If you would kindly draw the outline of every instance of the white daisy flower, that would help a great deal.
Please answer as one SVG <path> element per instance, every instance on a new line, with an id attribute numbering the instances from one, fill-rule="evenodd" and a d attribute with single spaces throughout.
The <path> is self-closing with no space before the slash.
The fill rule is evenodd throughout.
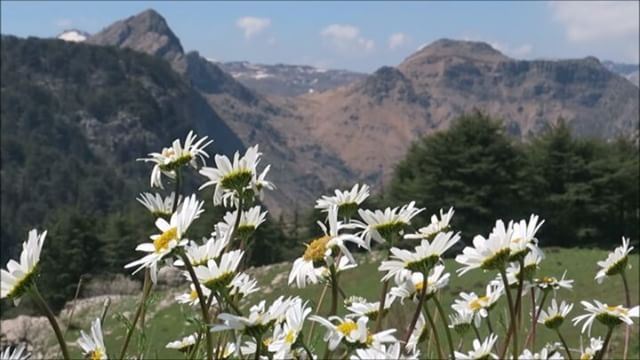
<path id="1" fill-rule="evenodd" d="M 588 313 L 583 315 L 578 316 L 573 319 L 574 327 L 584 320 L 584 323 L 581 331 L 584 333 L 586 329 L 590 335 L 591 331 L 591 328 L 594 321 L 596 319 L 603 324 L 609 327 L 617 326 L 623 323 L 623 322 L 629 325 L 633 325 L 632 317 L 640 317 L 640 307 L 638 306 L 629 309 L 621 305 L 615 306 L 609 306 L 594 299 L 594 305 L 586 301 L 581 301 L 581 303 L 585 308 Z"/>
<path id="2" fill-rule="evenodd" d="M 234 277 L 229 286 L 230 288 L 229 295 L 233 296 L 240 293 L 240 298 L 243 298 L 252 293 L 259 291 L 260 289 L 257 285 L 257 281 L 247 274 L 243 273 L 239 273 Z"/>
<path id="3" fill-rule="evenodd" d="M 551 303 L 547 310 L 541 310 L 539 317 L 538 322 L 545 325 L 548 328 L 552 329 L 556 329 L 560 327 L 570 311 L 572 310 L 574 304 L 568 304 L 562 301 L 558 307 L 555 297 Z"/>
<path id="4" fill-rule="evenodd" d="M 519 359 L 528 360 L 562 360 L 565 358 L 558 352 L 550 354 L 546 348 L 544 348 L 538 353 L 534 353 L 527 349 L 525 349 L 519 357 Z"/>
<path id="5" fill-rule="evenodd" d="M 197 200 L 195 194 L 185 199 L 179 210 L 172 215 L 169 222 L 162 218 L 157 219 L 155 225 L 162 233 L 150 236 L 152 243 L 143 243 L 137 246 L 135 250 L 149 253 L 140 259 L 125 265 L 125 268 L 138 267 L 133 273 L 134 274 L 142 269 L 149 268 L 153 283 L 157 283 L 157 270 L 158 264 L 162 258 L 169 254 L 178 246 L 184 246 L 188 242 L 183 238 L 192 222 L 199 217 L 204 210 L 202 208 L 203 202 Z"/>
<path id="6" fill-rule="evenodd" d="M 356 263 L 351 263 L 347 257 L 343 256 L 338 258 L 336 269 L 336 273 L 340 273 L 347 270 L 352 269 L 358 266 Z M 325 265 L 315 269 L 316 275 L 318 279 L 322 282 L 328 282 L 331 280 L 330 269 Z"/>
<path id="7" fill-rule="evenodd" d="M 36 229 L 32 229 L 28 234 L 28 239 L 23 244 L 23 248 L 20 257 L 20 262 L 10 259 L 6 266 L 7 270 L 2 269 L 0 272 L 0 286 L 1 294 L 0 298 L 8 298 L 12 300 L 16 306 L 20 303 L 21 298 L 28 289 L 37 273 L 37 269 L 43 244 L 47 234 L 47 230 L 39 234 Z"/>
<path id="8" fill-rule="evenodd" d="M 601 337 L 597 337 L 599 338 L 591 338 L 590 341 L 590 345 L 581 352 L 580 360 L 589 360 L 596 359 L 598 354 L 602 349 L 604 344 L 604 342 Z"/>
<path id="9" fill-rule="evenodd" d="M 365 299 L 360 297 L 352 297 L 345 300 L 345 307 L 350 313 L 345 316 L 348 318 L 359 318 L 363 316 L 367 317 L 371 320 L 376 320 L 377 318 L 380 305 L 380 301 L 373 302 L 369 302 Z M 395 299 L 389 292 L 386 296 L 385 306 L 383 312 L 386 313 L 391 306 Z"/>
<path id="10" fill-rule="evenodd" d="M 173 349 L 177 350 L 181 352 L 189 352 L 196 343 L 197 341 L 197 335 L 193 334 L 191 334 L 179 340 L 173 341 L 168 343 L 165 347 L 169 349 Z"/>
<path id="11" fill-rule="evenodd" d="M 455 354 L 456 359 L 463 360 L 476 360 L 493 358 L 494 359 L 498 359 L 498 356 L 492 353 L 492 349 L 494 346 L 498 338 L 497 335 L 491 334 L 482 343 L 477 339 L 473 339 L 473 350 L 468 352 L 467 354 L 461 353 L 456 351 Z"/>
<path id="12" fill-rule="evenodd" d="M 533 281 L 533 276 L 538 269 L 540 264 L 544 257 L 543 252 L 536 246 L 532 246 L 529 252 L 525 255 L 524 262 L 524 272 L 523 277 L 525 280 L 523 286 L 523 295 L 528 293 L 529 289 L 536 286 L 530 281 Z M 517 288 L 519 284 L 520 272 L 520 262 L 510 262 L 506 270 L 507 281 L 510 288 Z M 497 274 L 496 278 L 492 282 L 500 286 L 503 286 L 503 280 L 500 274 Z"/>
<path id="13" fill-rule="evenodd" d="M 171 147 L 163 149 L 161 153 L 153 153 L 147 154 L 151 157 L 136 159 L 139 161 L 151 162 L 155 163 L 151 174 L 150 187 L 156 187 L 163 188 L 161 176 L 163 174 L 174 180 L 176 175 L 175 171 L 182 166 L 188 164 L 194 168 L 198 167 L 198 160 L 199 158 L 204 166 L 206 157 L 208 159 L 208 154 L 203 150 L 214 141 L 208 141 L 206 136 L 195 142 L 197 137 L 191 130 L 185 139 L 184 146 L 182 146 L 179 139 L 174 140 Z"/>
<path id="14" fill-rule="evenodd" d="M 297 341 L 303 328 L 305 319 L 313 310 L 299 298 L 295 298 L 290 302 L 290 306 L 286 309 L 285 316 L 285 322 L 281 325 L 275 327 L 274 331 L 273 340 L 268 346 L 269 351 L 274 353 L 274 359 L 281 359 L 288 358 L 294 345 Z"/>
<path id="15" fill-rule="evenodd" d="M 190 292 L 188 293 L 182 294 L 175 297 L 176 301 L 181 304 L 187 304 L 191 306 L 195 306 L 199 305 L 199 298 L 194 284 L 190 284 Z M 202 293 L 205 298 L 208 298 L 211 292 L 207 287 L 201 286 Z M 212 305 L 217 303 L 215 299 L 212 299 Z"/>
<path id="16" fill-rule="evenodd" d="M 511 255 L 511 260 L 514 261 L 520 256 L 526 254 L 533 246 L 537 246 L 537 240 L 535 236 L 537 232 L 544 222 L 544 220 L 538 223 L 539 216 L 532 214 L 528 223 L 524 220 L 513 224 L 513 231 L 511 235 L 510 245 Z"/>
<path id="17" fill-rule="evenodd" d="M 406 298 L 410 298 L 417 302 L 418 296 L 422 290 L 423 286 L 423 274 L 419 272 L 414 272 L 408 277 L 404 279 L 402 283 L 397 286 L 391 288 L 389 292 L 394 298 L 400 298 L 402 303 Z M 443 265 L 436 265 L 430 272 L 427 278 L 427 288 L 425 294 L 425 300 L 429 299 L 441 289 L 447 286 L 449 281 L 450 275 L 449 273 L 443 273 L 445 268 Z"/>
<path id="18" fill-rule="evenodd" d="M 167 217 L 171 215 L 174 203 L 175 196 L 175 192 L 173 192 L 168 196 L 163 198 L 161 194 L 157 193 L 151 193 L 145 192 L 140 194 L 136 200 L 141 203 L 144 207 L 148 209 L 153 216 L 158 217 Z M 178 209 L 182 200 L 182 196 L 178 196 Z"/>
<path id="19" fill-rule="evenodd" d="M 317 200 L 315 208 L 320 209 L 325 212 L 328 212 L 330 207 L 334 206 L 338 206 L 338 213 L 341 218 L 350 218 L 357 213 L 359 206 L 370 196 L 369 187 L 364 183 L 361 187 L 359 184 L 355 184 L 352 189 L 343 191 L 339 190 L 335 190 L 335 196 L 322 196 L 322 199 Z"/>
<path id="20" fill-rule="evenodd" d="M 302 257 L 298 258 L 294 261 L 292 269 L 289 275 L 288 283 L 291 284 L 295 281 L 296 285 L 300 288 L 304 288 L 308 282 L 314 284 L 321 280 L 315 265 L 327 265 L 331 266 L 338 251 L 343 255 L 346 256 L 351 263 L 355 263 L 355 260 L 345 244 L 346 241 L 350 241 L 362 247 L 367 247 L 358 236 L 350 234 L 339 234 L 344 229 L 351 227 L 348 225 L 344 225 L 337 220 L 337 206 L 329 209 L 328 217 L 329 229 L 323 223 L 317 222 L 325 234 L 321 237 L 309 243 Z"/>
<path id="21" fill-rule="evenodd" d="M 460 295 L 461 299 L 456 299 L 451 307 L 459 313 L 463 313 L 470 312 L 474 314 L 474 319 L 476 327 L 480 326 L 482 318 L 486 318 L 488 316 L 488 312 L 500 298 L 503 292 L 501 287 L 491 284 L 486 287 L 486 294 L 483 296 L 479 296 L 472 292 L 471 293 L 461 292 Z"/>
<path id="22" fill-rule="evenodd" d="M 420 357 L 420 351 L 413 351 L 409 354 L 405 354 L 401 351 L 402 347 L 400 342 L 396 342 L 388 346 L 381 344 L 379 346 L 362 349 L 356 349 L 355 354 L 350 357 L 351 360 L 418 360 Z"/>
<path id="23" fill-rule="evenodd" d="M 449 328 L 454 329 L 458 334 L 462 335 L 466 333 L 470 329 L 475 316 L 475 312 L 464 309 L 459 310 L 461 311 L 456 310 L 454 314 L 449 314 Z"/>
<path id="24" fill-rule="evenodd" d="M 203 167 L 199 172 L 210 180 L 206 182 L 199 189 L 205 188 L 211 185 L 215 185 L 214 195 L 213 200 L 215 205 L 222 205 L 223 195 L 228 192 L 240 192 L 249 187 L 256 174 L 256 168 L 262 154 L 258 150 L 258 145 L 248 148 L 244 156 L 241 158 L 238 152 L 235 153 L 232 161 L 227 157 L 223 155 L 216 155 L 214 159 L 216 164 L 216 168 L 208 167 Z"/>
<path id="25" fill-rule="evenodd" d="M 612 276 L 623 272 L 627 266 L 628 262 L 628 254 L 635 248 L 629 245 L 630 239 L 622 237 L 622 246 L 616 248 L 613 252 L 608 254 L 606 260 L 597 262 L 597 265 L 601 268 L 598 272 L 595 277 L 598 283 L 602 283 L 607 276 Z"/>
<path id="26" fill-rule="evenodd" d="M 548 291 L 553 290 L 555 291 L 561 288 L 572 289 L 574 280 L 569 279 L 565 279 L 566 271 L 565 271 L 562 276 L 560 280 L 552 276 L 546 276 L 541 278 L 537 278 L 533 280 L 534 284 L 540 289 L 544 291 Z"/>
<path id="27" fill-rule="evenodd" d="M 207 239 L 203 238 L 203 240 L 206 240 L 204 244 L 200 245 L 195 242 L 191 241 L 186 245 L 184 247 L 185 253 L 193 267 L 202 266 L 200 265 L 206 266 L 209 260 L 218 260 L 230 239 L 227 233 L 222 233 L 216 232 L 211 234 L 211 238 Z M 174 262 L 174 266 L 183 267 L 184 263 L 182 259 L 176 259 Z"/>
<path id="28" fill-rule="evenodd" d="M 427 333 L 428 329 L 423 313 L 421 312 L 414 328 L 406 344 L 405 348 L 409 353 L 409 351 L 413 353 L 417 351 L 417 346 L 421 343 L 426 340 Z"/>
<path id="29" fill-rule="evenodd" d="M 93 360 L 106 360 L 107 356 L 106 349 L 104 343 L 100 320 L 99 317 L 92 322 L 91 327 L 91 336 L 87 335 L 84 331 L 81 330 L 80 337 L 77 341 L 82 350 L 84 357 Z"/>
<path id="30" fill-rule="evenodd" d="M 26 346 L 25 343 L 21 343 L 20 345 L 12 349 L 11 347 L 6 347 L 0 354 L 0 359 L 7 360 L 25 360 L 30 359 L 31 353 L 25 353 Z"/>
<path id="31" fill-rule="evenodd" d="M 251 187 L 255 195 L 261 200 L 262 200 L 263 193 L 264 189 L 275 190 L 276 186 L 271 182 L 265 179 L 268 173 L 271 165 L 267 165 L 259 175 L 254 177 L 251 183 Z"/>
<path id="32" fill-rule="evenodd" d="M 365 316 L 359 318 L 355 321 L 349 318 L 343 319 L 337 316 L 332 316 L 327 319 L 316 315 L 308 317 L 310 320 L 317 322 L 327 329 L 324 339 L 329 345 L 329 350 L 334 351 L 344 339 L 346 346 L 366 347 L 375 347 L 380 344 L 393 342 L 397 341 L 393 335 L 396 329 L 391 329 L 379 332 L 375 334 L 371 334 L 367 327 L 368 318 Z"/>
<path id="33" fill-rule="evenodd" d="M 221 354 L 221 359 L 232 359 L 241 357 L 240 351 L 240 347 L 235 344 L 236 343 L 230 342 L 224 346 L 224 347 Z M 254 352 L 255 354 L 255 350 L 254 348 Z M 243 355 L 247 355 L 249 354 L 245 354 Z"/>
<path id="34" fill-rule="evenodd" d="M 238 237 L 246 237 L 252 234 L 266 219 L 267 211 L 261 212 L 261 206 L 255 206 L 246 211 L 242 211 L 237 230 Z M 224 217 L 222 222 L 218 224 L 220 230 L 226 233 L 232 231 L 235 225 L 237 216 L 237 210 L 233 212 L 227 212 Z"/>
<path id="35" fill-rule="evenodd" d="M 487 239 L 480 235 L 476 235 L 473 240 L 473 247 L 465 247 L 462 254 L 456 256 L 456 261 L 461 264 L 466 266 L 457 270 L 460 276 L 471 270 L 479 268 L 485 270 L 495 270 L 505 266 L 510 254 L 510 242 L 512 235 L 512 225 L 511 222 L 506 228 L 502 220 L 498 220 L 492 232 Z"/>
<path id="36" fill-rule="evenodd" d="M 222 313 L 217 318 L 225 323 L 212 326 L 211 331 L 237 330 L 253 337 L 264 334 L 271 326 L 277 325 L 283 321 L 287 310 L 296 298 L 289 298 L 285 299 L 281 296 L 275 300 L 269 308 L 265 310 L 266 306 L 266 301 L 262 300 L 259 304 L 255 305 L 250 308 L 249 315 L 245 317 L 226 313 Z M 243 354 L 246 352 L 243 350 Z"/>
<path id="37" fill-rule="evenodd" d="M 382 279 L 383 282 L 393 277 L 397 283 L 402 283 L 405 277 L 409 276 L 413 272 L 426 272 L 431 270 L 435 264 L 441 260 L 442 254 L 457 242 L 460 238 L 459 234 L 453 235 L 453 231 L 446 233 L 438 233 L 432 243 L 424 239 L 420 245 L 416 246 L 413 252 L 401 249 L 395 247 L 390 249 L 391 254 L 390 259 L 382 262 L 378 269 L 380 271 L 387 271 L 387 273 Z"/>
<path id="38" fill-rule="evenodd" d="M 361 209 L 357 211 L 363 221 L 354 221 L 357 226 L 363 229 L 360 234 L 369 249 L 372 239 L 379 243 L 383 243 L 387 240 L 390 240 L 392 235 L 402 233 L 406 226 L 410 224 L 410 220 L 425 209 L 415 208 L 415 202 L 412 202 L 399 208 L 387 208 L 383 211 L 379 210 L 374 211 Z"/>
<path id="39" fill-rule="evenodd" d="M 440 219 L 436 214 L 432 215 L 430 224 L 425 227 L 420 228 L 417 233 L 413 234 L 409 234 L 405 235 L 405 239 L 425 239 L 430 240 L 434 238 L 438 233 L 448 231 L 450 228 L 450 222 L 454 214 L 454 210 L 452 206 L 445 215 L 442 209 L 440 209 Z"/>
<path id="40" fill-rule="evenodd" d="M 201 284 L 213 291 L 218 291 L 226 289 L 230 285 L 236 274 L 239 265 L 244 253 L 242 250 L 234 250 L 222 255 L 219 261 L 217 261 L 212 259 L 208 261 L 206 266 L 199 266 L 194 268 L 195 275 Z"/>

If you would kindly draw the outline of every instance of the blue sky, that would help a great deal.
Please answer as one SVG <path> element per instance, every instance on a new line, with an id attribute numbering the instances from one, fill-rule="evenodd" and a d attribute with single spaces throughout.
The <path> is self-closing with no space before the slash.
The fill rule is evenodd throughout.
<path id="1" fill-rule="evenodd" d="M 590 55 L 621 62 L 638 62 L 639 45 L 638 2 L 424 2 L 140 2 L 17 2 L 1 1 L 1 33 L 22 36 L 52 37 L 66 28 L 76 28 L 94 33 L 115 21 L 152 7 L 164 16 L 186 50 L 197 50 L 204 56 L 224 61 L 239 60 L 266 63 L 308 64 L 322 67 L 339 68 L 370 72 L 383 65 L 396 65 L 422 45 L 443 37 L 485 41 L 512 57 L 525 59 L 583 57 Z"/>

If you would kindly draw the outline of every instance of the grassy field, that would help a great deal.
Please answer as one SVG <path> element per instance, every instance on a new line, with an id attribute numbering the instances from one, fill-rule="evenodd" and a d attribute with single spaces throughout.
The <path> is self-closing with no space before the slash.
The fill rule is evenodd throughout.
<path id="1" fill-rule="evenodd" d="M 575 303 L 570 319 L 585 312 L 578 301 L 597 299 L 609 304 L 624 304 L 624 293 L 621 277 L 610 278 L 599 286 L 593 279 L 597 270 L 596 261 L 606 258 L 606 251 L 583 249 L 566 249 L 546 248 L 546 257 L 538 276 L 560 276 L 567 268 L 567 278 L 575 280 L 573 290 L 558 290 L 557 299 Z M 155 299 L 149 310 L 150 314 L 146 327 L 146 337 L 149 348 L 154 350 L 146 353 L 144 358 L 181 358 L 181 354 L 165 348 L 166 343 L 186 335 L 193 331 L 194 327 L 187 319 L 191 316 L 199 316 L 199 312 L 190 311 L 188 307 L 175 304 L 172 300 L 174 293 L 185 289 L 155 292 Z M 247 300 L 250 304 L 263 299 L 270 301 L 281 295 L 299 295 L 316 303 L 322 289 L 320 285 L 302 289 L 287 286 L 287 276 L 290 269 L 289 264 L 279 264 L 252 270 L 263 290 Z M 381 274 L 377 270 L 380 254 L 374 253 L 359 258 L 359 267 L 343 274 L 340 279 L 341 287 L 350 295 L 363 296 L 370 300 L 377 300 L 381 287 L 379 280 Z M 473 271 L 459 278 L 454 272 L 459 266 L 452 259 L 446 261 L 446 268 L 451 274 L 450 286 L 442 293 L 441 300 L 447 311 L 460 291 L 483 293 L 486 282 L 496 274 Z M 136 298 L 126 298 L 114 303 L 107 316 L 105 326 L 107 348 L 111 356 L 117 356 L 124 337 L 124 326 L 116 314 L 128 311 L 127 316 L 135 311 Z M 409 300 L 402 305 L 396 302 L 385 320 L 388 326 L 400 326 L 409 322 L 414 306 Z M 640 257 L 635 253 L 630 260 L 632 268 L 628 273 L 632 304 L 638 304 Z M 567 320 L 561 329 L 571 348 L 580 349 L 580 332 Z M 87 330 L 91 319 L 97 317 L 101 310 L 98 307 L 77 313 L 75 322 Z M 620 327 L 614 334 L 612 342 L 612 358 L 619 358 L 622 348 L 624 331 Z M 538 331 L 536 351 L 547 341 L 558 341 L 554 333 L 541 326 Z M 631 358 L 639 358 L 640 352 L 638 318 L 632 333 Z M 508 318 L 505 314 L 491 314 L 494 327 L 500 328 Z M 324 350 L 324 345 L 320 344 L 324 330 L 317 328 L 315 332 L 315 346 Z M 605 337 L 605 328 L 599 324 L 594 324 L 592 335 Z M 69 330 L 67 337 L 69 341 L 75 341 L 79 334 L 79 330 Z M 531 321 L 525 316 L 520 333 L 527 333 Z M 473 335 L 467 334 L 462 350 L 467 351 Z M 327 295 L 322 313 L 328 312 L 330 294 Z M 531 300 L 528 295 L 524 300 L 525 310 L 530 308 Z M 75 355 L 80 356 L 78 348 L 74 345 L 71 350 Z M 136 338 L 129 349 L 136 348 Z M 487 334 L 484 323 L 481 332 Z M 442 332 L 440 338 L 445 342 L 445 336 Z M 398 332 L 399 337 L 405 336 L 403 332 Z M 455 339 L 453 343 L 458 344 L 459 339 Z M 586 335 L 583 340 L 588 345 Z M 507 301 L 504 297 L 499 302 Z M 501 328 L 497 333 L 504 333 Z"/>

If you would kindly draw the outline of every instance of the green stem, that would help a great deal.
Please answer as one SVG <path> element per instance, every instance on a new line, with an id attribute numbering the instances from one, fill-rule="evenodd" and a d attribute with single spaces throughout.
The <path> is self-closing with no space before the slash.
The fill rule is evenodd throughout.
<path id="1" fill-rule="evenodd" d="M 314 359 L 313 355 L 309 348 L 308 348 L 304 342 L 302 342 L 301 345 L 305 351 L 307 355 L 310 360 Z M 302 337 L 302 334 L 299 335 Z"/>
<path id="2" fill-rule="evenodd" d="M 419 301 L 413 316 L 409 327 L 406 335 L 404 343 L 407 344 L 416 325 L 419 318 L 419 316 L 422 311 L 422 306 L 424 302 L 426 296 L 427 284 L 427 276 L 424 274 L 422 286 L 419 296 Z"/>
<path id="3" fill-rule="evenodd" d="M 621 275 L 625 291 L 625 306 L 628 310 L 631 305 L 630 294 L 625 269 L 621 273 Z M 624 346 L 623 359 L 628 359 L 628 352 L 631 326 L 625 324 L 625 335 Z"/>
<path id="4" fill-rule="evenodd" d="M 509 336 L 513 336 L 513 342 L 512 351 L 513 359 L 518 360 L 518 344 L 517 337 L 516 316 L 512 295 L 509 289 L 508 281 L 506 273 L 504 267 L 500 269 L 500 273 L 503 281 L 505 293 L 506 293 L 509 307 L 511 321 L 510 328 L 507 334 L 507 340 L 505 340 L 505 346 L 500 358 L 505 358 L 506 351 L 508 347 Z"/>
<path id="5" fill-rule="evenodd" d="M 568 346 L 564 338 L 561 334 L 559 330 L 559 329 L 556 328 L 555 330 L 564 348 L 567 353 L 569 360 L 572 360 L 572 357 Z"/>
<path id="6" fill-rule="evenodd" d="M 144 307 L 151 290 L 151 284 L 147 283 L 147 284 L 143 285 L 143 293 L 135 315 L 131 325 L 128 331 L 121 349 L 119 358 L 124 360 L 128 346 L 133 333 L 135 330 L 137 323 L 141 316 Z"/>
<path id="7" fill-rule="evenodd" d="M 329 313 L 329 317 L 337 314 L 338 287 L 338 286 L 336 269 L 334 263 L 328 268 L 330 269 L 331 285 L 332 295 L 331 304 L 331 308 Z M 329 348 L 329 344 L 327 341 L 327 346 L 325 351 L 324 358 L 326 359 L 330 358 L 331 352 Z"/>
<path id="8" fill-rule="evenodd" d="M 195 273 L 192 265 L 187 255 L 183 251 L 179 251 L 179 256 L 181 257 L 193 283 L 197 293 L 205 326 L 209 325 L 209 311 L 207 308 L 207 302 L 202 291 L 201 286 L 197 277 Z M 207 345 L 207 360 L 213 360 L 213 354 L 211 332 L 207 329 L 206 333 Z"/>
<path id="9" fill-rule="evenodd" d="M 439 337 L 435 324 L 431 315 L 429 312 L 426 302 L 424 305 L 426 316 L 432 330 L 432 332 L 434 336 L 435 343 L 438 354 L 438 359 L 444 359 L 443 354 L 441 348 Z"/>
<path id="10" fill-rule="evenodd" d="M 482 342 L 482 339 L 478 329 L 476 326 L 474 321 L 472 320 L 471 324 L 477 339 Z"/>
<path id="11" fill-rule="evenodd" d="M 316 315 L 319 314 L 320 309 L 325 297 L 329 285 L 327 282 L 323 288 L 317 304 L 316 306 L 315 313 Z M 310 330 L 309 334 L 307 338 L 307 342 L 310 342 L 315 328 L 315 322 L 314 320 L 311 324 Z"/>
<path id="12" fill-rule="evenodd" d="M 533 319 L 532 328 L 529 333 L 526 339 L 525 344 L 524 346 L 527 347 L 533 338 L 533 345 L 535 349 L 535 335 L 536 329 L 538 322 L 539 317 L 542 310 L 545 302 L 547 298 L 549 292 L 547 291 L 543 291 L 543 294 L 540 305 L 537 310 L 536 312 L 534 303 L 533 307 L 535 314 Z"/>
<path id="13" fill-rule="evenodd" d="M 259 360 L 262 347 L 262 341 L 261 337 L 255 337 L 256 341 L 256 350 L 254 359 L 257 360 Z"/>
<path id="14" fill-rule="evenodd" d="M 437 298 L 437 296 L 434 296 L 433 298 L 435 302 L 438 311 L 439 311 L 440 315 L 443 319 L 444 329 L 445 327 L 447 339 L 449 347 L 451 359 L 455 359 L 455 355 L 453 343 L 449 327 L 448 326 L 448 321 L 445 313 L 441 305 L 441 304 Z"/>
<path id="15" fill-rule="evenodd" d="M 603 359 L 605 355 L 609 345 L 610 340 L 612 335 L 613 329 L 613 327 L 609 327 L 608 333 L 607 334 L 602 348 L 600 352 L 597 357 L 597 360 L 599 360 Z"/>
<path id="16" fill-rule="evenodd" d="M 224 253 L 228 251 L 231 245 L 233 239 L 236 235 L 237 230 L 239 226 L 241 218 L 243 205 L 243 200 L 244 196 L 242 191 L 237 193 L 238 197 L 238 204 L 236 217 L 231 237 L 224 250 Z"/>
<path id="17" fill-rule="evenodd" d="M 518 276 L 518 286 L 515 310 L 517 314 L 517 326 L 520 326 L 521 322 L 522 299 L 523 286 L 524 280 L 524 257 L 519 258 L 519 264 L 520 270 Z"/>
<path id="18" fill-rule="evenodd" d="M 41 309 L 45 314 L 51 325 L 53 329 L 59 344 L 64 359 L 66 360 L 70 359 L 66 343 L 63 336 L 54 314 L 42 296 L 34 282 L 31 288 L 31 293 L 34 299 Z"/>
<path id="19" fill-rule="evenodd" d="M 389 284 L 389 280 L 385 280 L 387 281 L 384 281 L 381 293 L 379 302 L 378 315 L 376 320 L 375 331 L 375 332 L 379 332 L 381 330 L 383 317 L 384 317 L 384 310 L 386 299 L 386 295 L 388 290 Z"/>
<path id="20" fill-rule="evenodd" d="M 176 212 L 178 205 L 178 203 L 179 195 L 181 187 L 181 176 L 182 178 L 181 170 L 179 167 L 176 171 L 176 178 L 175 189 L 172 207 L 172 214 Z"/>

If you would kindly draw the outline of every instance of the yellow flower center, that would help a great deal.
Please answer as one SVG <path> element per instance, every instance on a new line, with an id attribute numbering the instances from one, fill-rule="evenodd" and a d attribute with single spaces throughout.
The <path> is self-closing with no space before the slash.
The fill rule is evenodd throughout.
<path id="1" fill-rule="evenodd" d="M 551 284 L 556 282 L 558 280 L 554 277 L 543 277 L 542 282 L 546 284 Z"/>
<path id="2" fill-rule="evenodd" d="M 606 306 L 606 310 L 609 312 L 615 313 L 623 315 L 627 315 L 629 311 L 621 306 Z"/>
<path id="3" fill-rule="evenodd" d="M 103 353 L 101 349 L 95 349 L 89 353 L 87 358 L 91 360 L 101 360 L 103 357 Z"/>
<path id="4" fill-rule="evenodd" d="M 489 299 L 488 296 L 484 296 L 473 300 L 469 303 L 469 306 L 473 312 L 477 311 L 484 307 Z"/>
<path id="5" fill-rule="evenodd" d="M 191 301 L 196 301 L 194 300 L 198 299 L 198 295 L 196 290 L 192 290 L 189 295 L 189 297 Z"/>
<path id="6" fill-rule="evenodd" d="M 265 338 L 262 342 L 264 346 L 268 347 L 272 342 L 272 338 L 268 337 L 270 338 Z"/>
<path id="7" fill-rule="evenodd" d="M 374 339 L 370 332 L 367 334 L 366 343 L 369 347 L 370 346 L 374 343 L 373 342 Z"/>
<path id="8" fill-rule="evenodd" d="M 168 230 L 164 232 L 157 238 L 153 242 L 155 249 L 156 252 L 160 252 L 168 249 L 168 246 L 171 241 L 176 239 L 177 237 L 177 227 L 173 227 Z"/>
<path id="9" fill-rule="evenodd" d="M 341 333 L 346 336 L 352 332 L 352 331 L 357 329 L 357 324 L 352 321 L 348 320 L 344 322 L 337 326 L 337 330 Z"/>
<path id="10" fill-rule="evenodd" d="M 421 292 L 425 284 L 425 282 L 428 287 L 428 282 L 418 281 L 415 285 L 416 292 Z"/>
<path id="11" fill-rule="evenodd" d="M 307 247 L 302 258 L 307 261 L 318 261 L 323 260 L 325 253 L 327 249 L 327 243 L 331 240 L 331 236 L 326 235 L 314 240 L 310 243 L 306 245 Z"/>
<path id="12" fill-rule="evenodd" d="M 296 334 L 293 330 L 289 330 L 286 335 L 285 338 L 285 342 L 289 344 L 292 344 L 296 339 Z"/>

